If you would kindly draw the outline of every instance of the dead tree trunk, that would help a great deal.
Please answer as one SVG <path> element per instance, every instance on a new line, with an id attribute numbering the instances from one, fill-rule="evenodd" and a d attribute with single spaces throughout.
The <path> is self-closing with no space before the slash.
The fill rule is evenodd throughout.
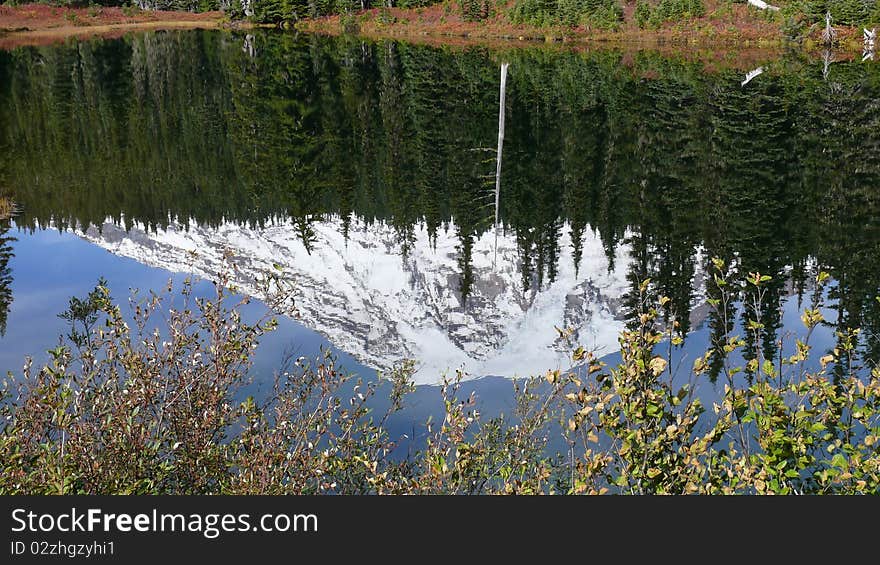
<path id="1" fill-rule="evenodd" d="M 498 126 L 498 142 L 496 158 L 495 199 L 495 220 L 494 224 L 495 238 L 495 251 L 496 255 L 495 260 L 497 260 L 497 247 L 499 222 L 500 200 L 501 173 L 502 155 L 504 137 L 505 117 L 506 83 L 507 77 L 508 63 L 501 63 L 501 70 L 500 95 Z"/>
<path id="2" fill-rule="evenodd" d="M 501 69 L 500 97 L 498 127 L 498 142 L 496 160 L 495 206 L 495 224 L 497 228 L 499 218 L 500 192 L 502 154 L 504 137 L 506 85 L 508 63 L 502 63 Z"/>

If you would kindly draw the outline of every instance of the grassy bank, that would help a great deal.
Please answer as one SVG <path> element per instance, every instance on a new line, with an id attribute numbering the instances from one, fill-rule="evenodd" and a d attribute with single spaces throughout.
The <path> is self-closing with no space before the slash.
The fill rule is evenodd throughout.
<path id="1" fill-rule="evenodd" d="M 333 14 L 298 21 L 295 26 L 299 30 L 332 34 L 351 32 L 378 38 L 437 38 L 440 42 L 461 40 L 508 40 L 583 43 L 625 43 L 655 46 L 672 45 L 690 45 L 723 48 L 735 47 L 766 48 L 796 43 L 810 50 L 824 45 L 822 35 L 823 28 L 792 6 L 779 11 L 761 10 L 742 2 L 723 0 L 704 0 L 697 15 L 686 13 L 653 19 L 640 8 L 650 4 L 632 0 L 620 4 L 619 14 L 610 20 L 594 21 L 588 18 L 567 22 L 554 17 L 530 18 L 517 16 L 518 1 L 506 1 L 493 4 L 482 18 L 472 18 L 460 7 L 464 4 L 447 0 L 441 3 L 411 8 L 376 8 L 344 14 Z M 834 27 L 836 34 L 834 48 L 860 53 L 863 46 L 861 27 L 839 24 Z"/>
<path id="2" fill-rule="evenodd" d="M 94 6 L 86 7 L 63 7 L 44 4 L 23 4 L 14 6 L 0 4 L 0 48 L 9 49 L 22 45 L 37 45 L 54 43 L 69 37 L 117 37 L 129 31 L 167 29 L 210 29 L 232 25 L 222 12 L 216 10 L 198 13 L 182 11 L 150 11 L 129 7 Z M 250 25 L 243 22 L 236 25 Z"/>
<path id="3" fill-rule="evenodd" d="M 685 45 L 718 48 L 776 48 L 795 43 L 809 50 L 826 46 L 816 0 L 801 2 L 782 2 L 780 11 L 758 9 L 741 1 L 719 0 L 609 0 L 614 9 L 569 14 L 555 4 L 551 7 L 533 8 L 534 0 L 484 0 L 480 3 L 448 0 L 439 3 L 403 2 L 404 7 L 384 7 L 361 9 L 359 4 L 344 1 L 302 4 L 272 0 L 254 0 L 246 13 L 240 2 L 233 2 L 226 11 L 141 10 L 130 6 L 61 7 L 44 4 L 0 5 L 0 47 L 9 48 L 17 45 L 50 43 L 70 36 L 118 36 L 130 30 L 236 27 L 271 25 L 334 35 L 352 33 L 377 39 L 394 38 L 439 44 L 486 43 L 521 41 L 643 45 L 656 47 Z M 856 18 L 843 16 L 834 25 L 834 49 L 854 53 L 863 50 L 862 24 L 871 26 L 880 11 L 873 11 Z"/>
<path id="4" fill-rule="evenodd" d="M 718 45 L 744 44 L 769 45 L 780 42 L 781 37 L 777 25 L 754 14 L 744 4 L 732 5 L 729 11 L 712 10 L 706 16 L 676 23 L 666 22 L 653 29 L 639 28 L 634 19 L 634 7 L 628 5 L 623 13 L 623 19 L 618 26 L 592 25 L 535 25 L 527 23 L 514 23 L 508 15 L 513 3 L 507 4 L 482 21 L 469 20 L 448 1 L 421 8 L 375 8 L 347 16 L 338 14 L 300 21 L 296 26 L 300 30 L 340 33 L 347 29 L 375 37 L 409 37 L 427 36 L 457 38 L 556 41 L 634 42 L 645 43 L 681 42 L 688 43 L 712 43 Z"/>

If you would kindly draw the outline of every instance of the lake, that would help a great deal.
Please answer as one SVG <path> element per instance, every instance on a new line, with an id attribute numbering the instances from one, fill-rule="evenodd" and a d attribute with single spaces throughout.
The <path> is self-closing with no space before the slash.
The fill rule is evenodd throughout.
<path id="1" fill-rule="evenodd" d="M 880 352 L 880 191 L 880 66 L 870 61 L 793 53 L 739 58 L 735 53 L 709 66 L 688 53 L 529 47 L 436 47 L 275 32 L 186 31 L 149 33 L 0 52 L 0 197 L 16 213 L 3 221 L 0 251 L 0 369 L 19 373 L 26 354 L 41 360 L 67 328 L 58 316 L 72 295 L 83 296 L 103 275 L 117 300 L 197 274 L 203 294 L 228 253 L 233 257 L 236 291 L 262 299 L 256 280 L 266 273 L 279 272 L 296 290 L 280 328 L 262 344 L 254 369 L 256 386 L 268 381 L 281 359 L 291 354 L 313 356 L 329 346 L 345 367 L 371 379 L 409 357 L 417 361 L 415 409 L 419 417 L 437 408 L 431 387 L 460 369 L 494 412 L 510 406 L 508 379 L 567 368 L 574 343 L 614 360 L 618 333 L 633 321 L 639 284 L 650 278 L 649 295 L 669 297 L 683 343 L 675 347 L 685 368 L 712 343 L 750 317 L 760 319 L 766 329 L 760 343 L 747 343 L 746 358 L 759 347 L 771 358 L 803 329 L 799 312 L 811 302 L 818 271 L 829 272 L 834 280 L 825 297 L 828 322 L 813 338 L 820 348 L 833 348 L 839 328 L 863 328 L 854 362 L 873 367 Z M 737 296 L 746 302 L 731 321 L 714 313 L 713 256 L 735 267 L 737 284 L 751 271 L 770 276 L 758 308 L 747 285 Z M 501 65 L 506 65 L 503 142 L 499 153 Z"/>

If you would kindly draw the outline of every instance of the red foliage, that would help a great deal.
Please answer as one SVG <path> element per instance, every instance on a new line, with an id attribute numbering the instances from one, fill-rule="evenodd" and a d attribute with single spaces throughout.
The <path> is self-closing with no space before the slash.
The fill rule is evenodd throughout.
<path id="1" fill-rule="evenodd" d="M 21 45 L 45 44 L 60 41 L 69 36 L 95 35 L 108 36 L 119 36 L 130 30 L 140 27 L 154 29 L 165 27 L 213 27 L 221 18 L 222 12 L 193 13 L 174 11 L 124 11 L 119 7 L 66 8 L 39 4 L 26 4 L 17 6 L 0 5 L 0 48 L 10 48 Z"/>

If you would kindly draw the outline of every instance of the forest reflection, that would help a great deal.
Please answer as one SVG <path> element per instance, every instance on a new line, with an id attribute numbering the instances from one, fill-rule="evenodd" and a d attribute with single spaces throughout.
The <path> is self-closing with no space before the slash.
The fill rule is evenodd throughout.
<path id="1" fill-rule="evenodd" d="M 164 228 L 172 222 L 213 226 L 229 222 L 255 227 L 290 220 L 306 250 L 317 244 L 315 224 L 336 217 L 344 235 L 354 221 L 392 225 L 401 256 L 407 257 L 422 226 L 435 241 L 438 232 L 452 226 L 456 236 L 457 292 L 466 305 L 474 285 L 473 252 L 475 241 L 499 224 L 516 241 L 520 284 L 536 293 L 557 278 L 561 255 L 571 256 L 576 271 L 582 267 L 582 242 L 588 233 L 600 238 L 611 271 L 620 245 L 630 250 L 624 311 L 632 312 L 640 283 L 649 278 L 652 296 L 668 296 L 685 335 L 693 320 L 704 319 L 715 336 L 725 335 L 735 322 L 716 316 L 701 303 L 713 297 L 711 257 L 736 266 L 733 284 L 746 305 L 751 287 L 739 284 L 750 271 L 772 276 L 758 312 L 742 309 L 740 316 L 758 319 L 765 325 L 763 352 L 772 359 L 782 328 L 780 304 L 789 297 L 808 302 L 817 271 L 828 271 L 835 281 L 829 296 L 837 328 L 862 327 L 860 357 L 872 363 L 880 354 L 880 270 L 876 269 L 880 255 L 880 68 L 873 63 L 840 62 L 829 65 L 793 55 L 763 64 L 763 71 L 745 83 L 741 70 L 707 71 L 698 63 L 645 51 L 626 58 L 614 50 L 584 53 L 522 48 L 501 52 L 483 48 L 454 49 L 265 32 L 245 34 L 199 31 L 132 35 L 118 40 L 92 41 L 0 52 L 0 191 L 18 208 L 13 225 L 22 230 L 100 226 L 109 218 L 122 227 Z M 10 304 L 12 233 L 8 218 L 0 236 L 0 331 Z M 496 177 L 501 65 L 507 66 L 502 167 Z M 565 230 L 570 249 L 559 248 Z"/>

